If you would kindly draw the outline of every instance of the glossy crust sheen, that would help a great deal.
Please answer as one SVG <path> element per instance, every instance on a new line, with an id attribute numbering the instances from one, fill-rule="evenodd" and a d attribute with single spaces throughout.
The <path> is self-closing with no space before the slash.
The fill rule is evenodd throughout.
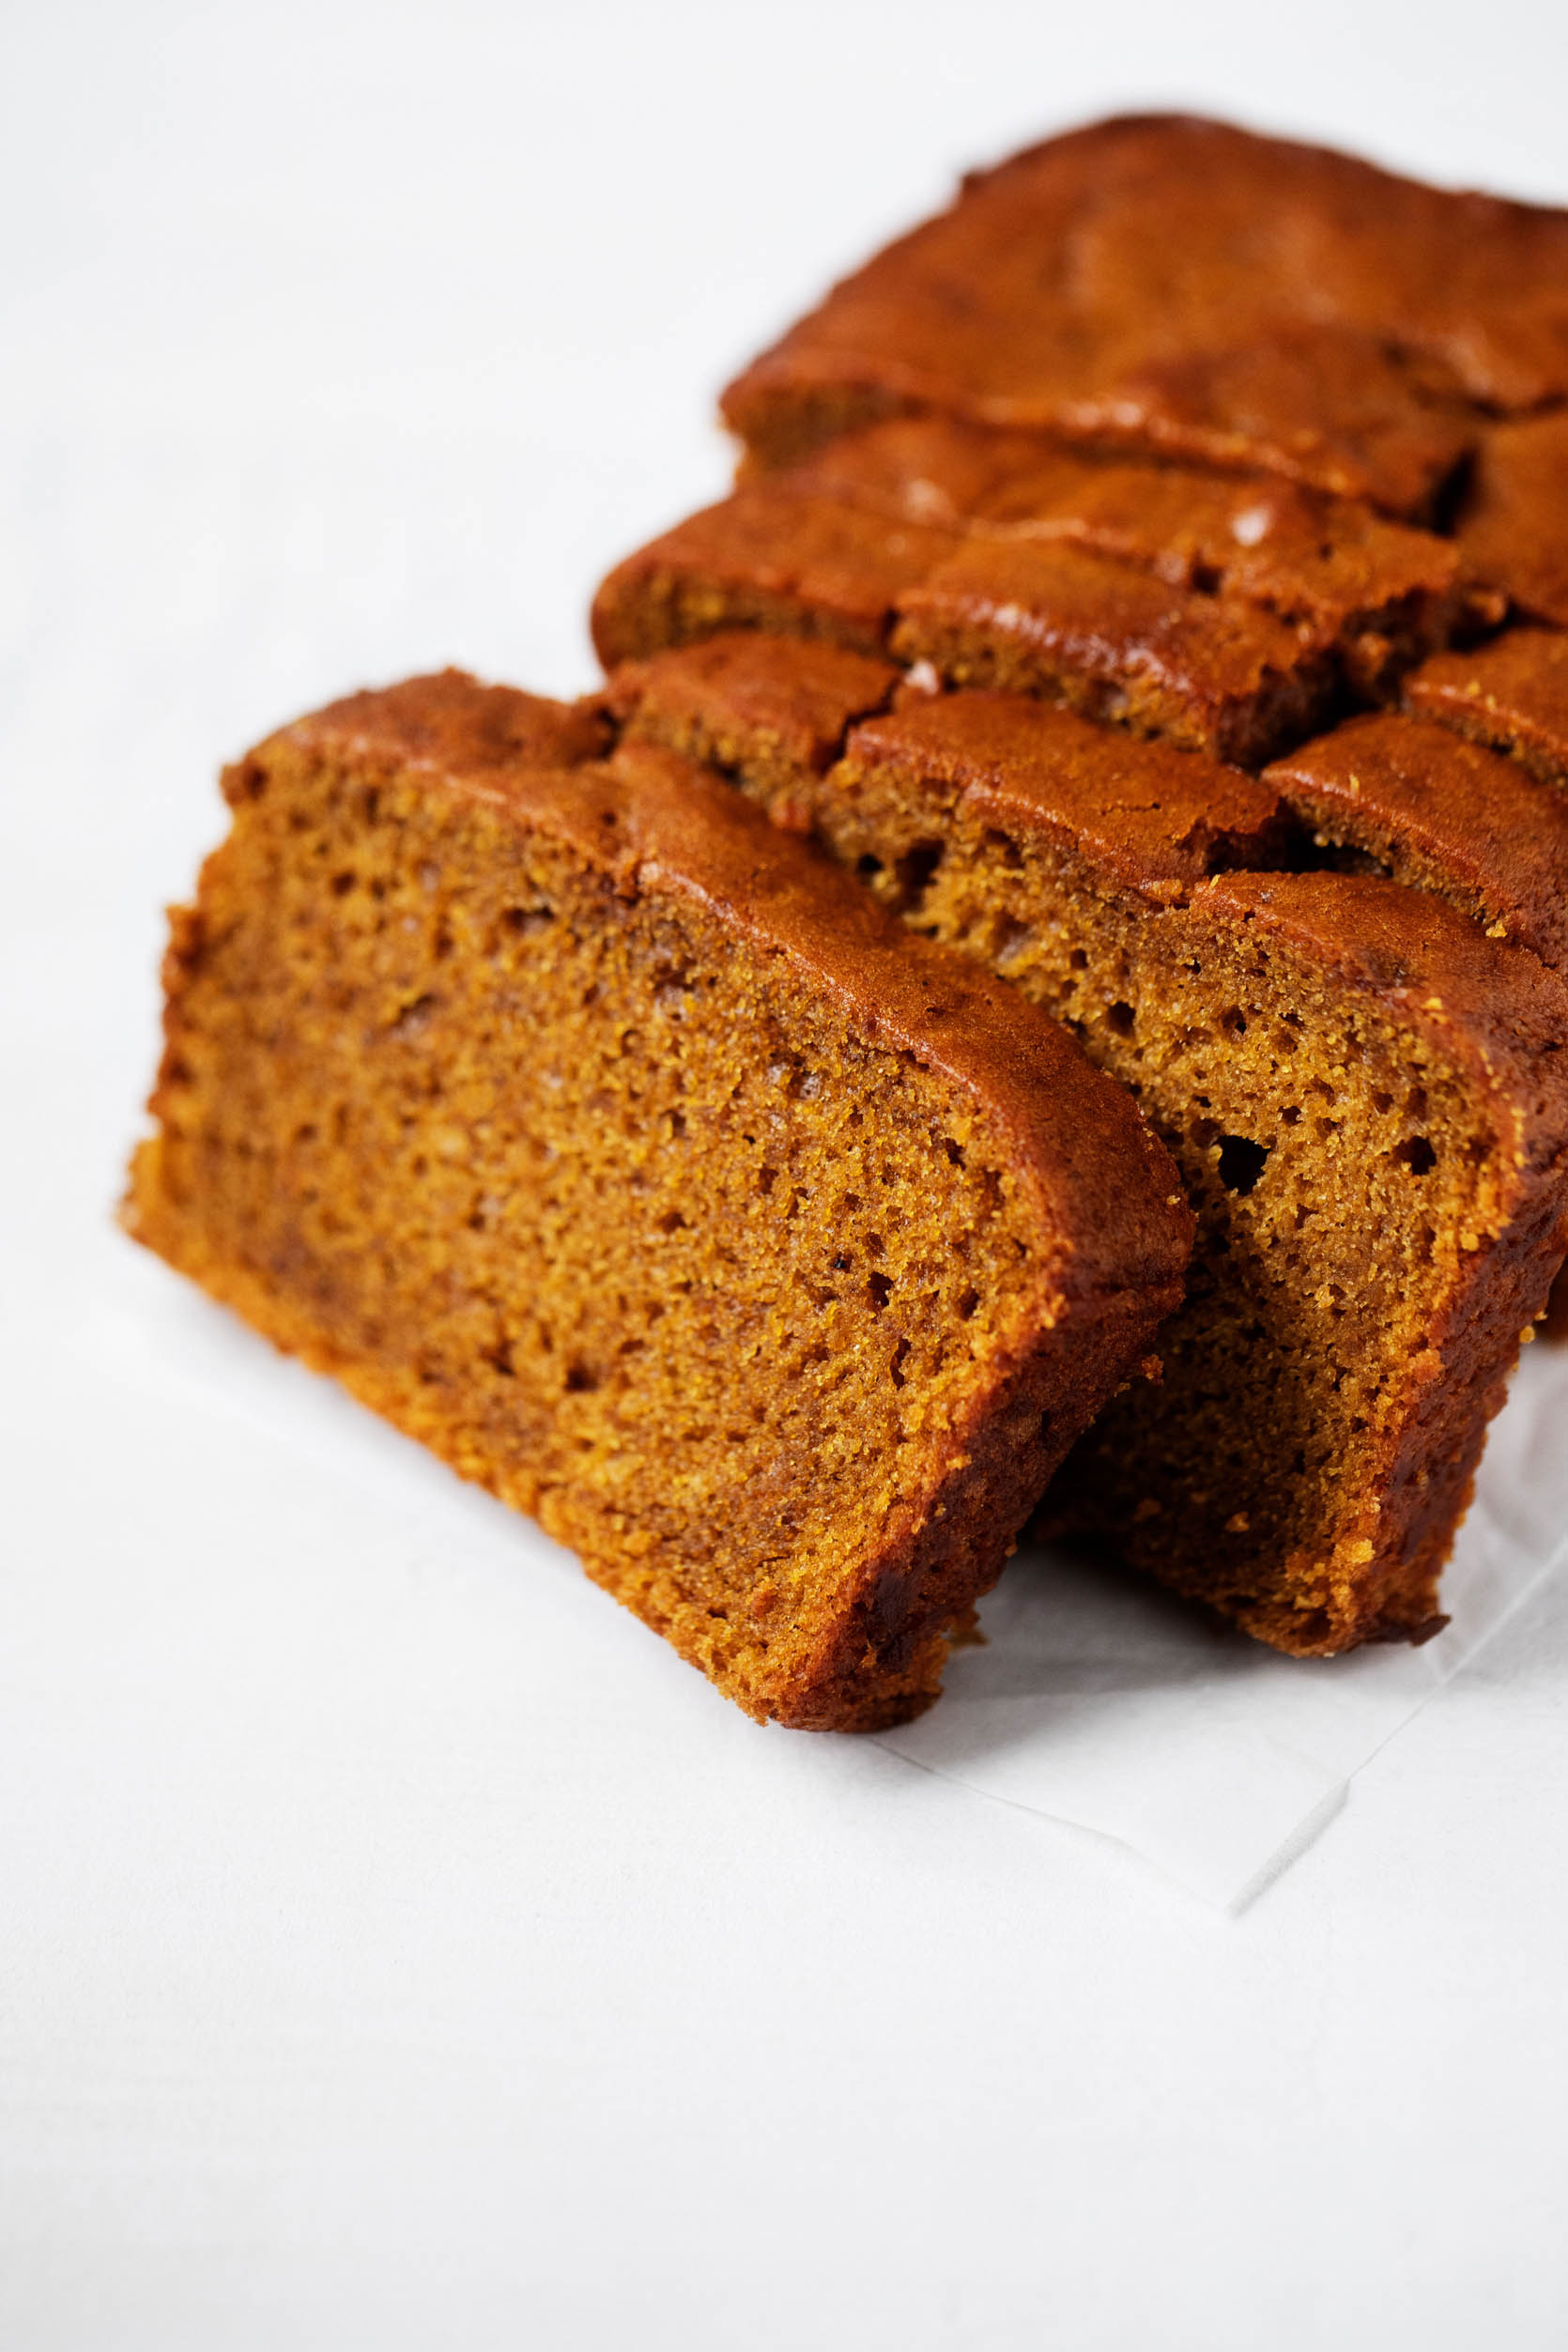
<path id="1" fill-rule="evenodd" d="M 1391 713 L 1358 717 L 1268 768 L 1265 778 L 1314 830 L 1319 845 L 1346 846 L 1369 854 L 1402 883 L 1449 898 L 1498 937 L 1518 940 L 1554 967 L 1568 963 L 1568 796 L 1518 763 L 1441 727 Z"/>
<path id="2" fill-rule="evenodd" d="M 1487 435 L 1477 458 L 1472 484 L 1457 527 L 1459 550 L 1473 578 L 1500 592 L 1520 614 L 1568 629 L 1568 412 L 1560 409 L 1541 417 L 1500 425 Z"/>
<path id="3" fill-rule="evenodd" d="M 981 540 L 1056 541 L 1153 574 L 1170 587 L 1226 596 L 1277 614 L 1329 647 L 1377 635 L 1441 638 L 1460 568 L 1453 546 L 1435 533 L 1388 520 L 1363 502 L 1332 499 L 1283 480 L 1239 480 L 1167 464 L 1125 462 L 1048 446 L 1038 437 L 987 429 L 950 417 L 901 418 L 829 442 L 779 479 L 798 493 L 862 506 L 895 519 L 957 530 Z M 1375 682 L 1378 654 L 1370 651 L 1360 663 L 1364 684 Z"/>
<path id="4" fill-rule="evenodd" d="M 955 205 L 883 251 L 746 371 L 724 395 L 727 421 L 768 464 L 786 463 L 837 431 L 904 409 L 933 409 L 988 423 L 1275 472 L 1406 515 L 1422 515 L 1494 412 L 1524 411 L 1568 395 L 1568 215 L 1421 185 L 1343 155 L 1179 115 L 1111 120 L 1047 142 L 966 181 Z"/>
<path id="5" fill-rule="evenodd" d="M 628 661 L 616 671 L 599 703 L 611 721 L 725 771 L 746 761 L 754 772 L 770 776 L 783 797 L 793 792 L 802 776 L 822 776 L 838 755 L 847 727 L 889 702 L 901 674 L 887 663 L 828 644 L 785 640 L 754 631 L 722 633 L 650 662 Z M 657 727 L 638 726 L 639 715 L 651 696 Z"/>
<path id="6" fill-rule="evenodd" d="M 1169 1161 L 1130 1102 L 1036 1009 L 961 959 L 908 935 L 851 882 L 774 828 L 728 788 L 670 752 L 634 745 L 603 762 L 604 719 L 449 674 L 345 700 L 268 741 L 226 779 L 239 834 L 252 803 L 311 774 L 344 778 L 343 789 L 485 812 L 501 840 L 545 840 L 621 906 L 647 905 L 735 943 L 757 969 L 787 975 L 862 1047 L 930 1072 L 970 1109 L 1016 1188 L 1032 1250 L 1026 1314 L 976 1381 L 962 1425 L 937 1427 L 903 1475 L 901 1508 L 844 1536 L 853 1565 L 795 1644 L 787 1674 L 737 1683 L 707 1642 L 708 1614 L 656 1583 L 634 1546 L 590 1545 L 569 1507 L 538 1506 L 545 1525 L 582 1544 L 589 1573 L 660 1629 L 752 1712 L 805 1728 L 868 1729 L 915 1714 L 935 1695 L 949 1631 L 994 1578 L 1038 1490 L 1078 1431 L 1136 1361 L 1178 1295 L 1192 1225 Z M 326 1288 L 274 1258 L 270 1276 L 204 1237 L 201 1205 L 166 1181 L 166 1138 L 139 1152 L 126 1213 L 130 1229 L 284 1346 L 339 1376 L 361 1398 L 483 1482 L 509 1491 L 503 1462 L 455 1440 L 400 1360 L 346 1341 Z M 189 1024 L 200 1026 L 208 900 L 221 886 L 222 851 L 211 861 L 197 908 L 177 917 L 169 964 L 168 1052 L 153 1110 L 179 1127 Z M 574 768 L 536 765 L 540 750 L 579 761 Z M 398 1202 L 383 1197 L 390 1245 Z"/>
<path id="7" fill-rule="evenodd" d="M 1437 721 L 1473 740 L 1510 754 L 1535 776 L 1568 792 L 1568 634 L 1519 626 L 1475 651 L 1437 654 L 1406 682 L 1405 705 L 1417 716 Z"/>
<path id="8" fill-rule="evenodd" d="M 1066 539 L 970 536 L 798 493 L 787 486 L 751 488 L 690 518 L 619 565 L 600 587 L 592 616 L 595 647 L 607 668 L 743 625 L 822 640 L 869 655 L 888 652 L 953 684 L 1033 692 L 1099 718 L 1246 763 L 1259 762 L 1329 715 L 1341 682 L 1340 646 L 1308 624 L 1288 623 L 1260 601 L 1176 588 L 1146 567 L 1109 560 Z"/>

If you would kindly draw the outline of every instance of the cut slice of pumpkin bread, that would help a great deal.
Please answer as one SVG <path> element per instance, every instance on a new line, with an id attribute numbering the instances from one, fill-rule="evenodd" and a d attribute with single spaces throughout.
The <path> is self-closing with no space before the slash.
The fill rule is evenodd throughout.
<path id="1" fill-rule="evenodd" d="M 1568 1243 L 1568 992 L 1532 954 L 1484 933 L 1448 904 L 1376 876 L 1271 871 L 1288 840 L 1279 794 L 1241 773 L 1003 694 L 899 695 L 895 709 L 849 727 L 838 764 L 788 784 L 754 767 L 724 685 L 726 644 L 757 714 L 764 662 L 787 709 L 794 649 L 737 637 L 632 667 L 610 684 L 607 705 L 629 735 L 656 739 L 701 688 L 731 782 L 814 834 L 915 928 L 990 966 L 1073 1029 L 1093 1059 L 1133 1090 L 1179 1164 L 1201 1223 L 1187 1302 L 1161 1335 L 1162 1383 L 1128 1391 L 1100 1417 L 1052 1491 L 1052 1519 L 1108 1535 L 1127 1557 L 1288 1652 L 1329 1653 L 1367 1638 L 1422 1635 L 1437 1621 L 1437 1586 L 1504 1379 Z"/>
<path id="2" fill-rule="evenodd" d="M 605 761 L 602 720 L 449 673 L 341 702 L 268 740 L 224 778 L 234 824 L 173 927 L 164 1059 L 124 1215 L 130 1231 L 219 1299 L 579 1552 L 590 1573 L 754 1715 L 810 1728 L 868 1729 L 916 1714 L 937 1692 L 949 1637 L 994 1578 L 1059 1458 L 1141 1358 L 1179 1297 L 1192 1223 L 1169 1159 L 1132 1103 L 1037 1008 L 959 956 L 909 934 L 857 886 L 701 769 L 663 749 L 632 746 Z"/>
<path id="3" fill-rule="evenodd" d="M 776 486 L 983 541 L 1065 545 L 1158 576 L 1169 587 L 1253 607 L 1275 615 L 1335 654 L 1357 689 L 1376 694 L 1387 675 L 1447 638 L 1461 603 L 1459 555 L 1452 543 L 1433 532 L 1389 520 L 1362 502 L 1327 497 L 1296 484 L 1086 454 L 1033 436 L 930 416 L 901 418 L 834 439 L 775 481 Z M 742 481 L 755 484 L 766 477 L 743 463 Z M 1489 595 L 1482 615 L 1494 616 Z"/>
<path id="4" fill-rule="evenodd" d="M 1322 848 L 1346 850 L 1410 885 L 1441 895 L 1481 922 L 1494 937 L 1518 940 L 1559 971 L 1568 968 L 1568 634 L 1518 626 L 1474 650 L 1439 654 L 1405 682 L 1406 715 L 1391 713 L 1348 722 L 1266 772 Z M 1554 1287 L 1545 1327 L 1548 1337 L 1568 1340 L 1567 1270 Z"/>

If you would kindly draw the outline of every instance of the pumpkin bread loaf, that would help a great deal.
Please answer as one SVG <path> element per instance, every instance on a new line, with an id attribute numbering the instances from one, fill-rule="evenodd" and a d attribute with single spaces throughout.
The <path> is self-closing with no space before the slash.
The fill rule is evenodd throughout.
<path id="1" fill-rule="evenodd" d="M 864 891 L 684 757 L 634 743 L 608 758 L 603 718 L 449 674 L 345 700 L 269 739 L 224 778 L 234 823 L 172 929 L 165 1056 L 124 1214 L 130 1231 L 205 1288 L 579 1552 L 590 1573 L 754 1715 L 808 1728 L 868 1729 L 916 1714 L 936 1693 L 946 1651 L 1069 1444 L 1137 1364 L 1180 1296 L 1192 1223 L 1170 1161 L 1132 1103 L 1038 1008 L 961 957 L 908 933 Z M 881 673 L 845 669 L 803 683 L 771 758 L 812 776 L 851 714 L 884 699 Z"/>
<path id="2" fill-rule="evenodd" d="M 681 740 L 793 830 L 808 830 L 912 926 L 987 964 L 1071 1028 L 1092 1058 L 1132 1090 L 1177 1161 L 1201 1223 L 1187 1302 L 1161 1336 L 1162 1383 L 1128 1391 L 1099 1418 L 1052 1491 L 1053 1519 L 1110 1536 L 1125 1555 L 1289 1652 L 1325 1653 L 1374 1637 L 1419 1636 L 1437 1622 L 1436 1578 L 1468 1499 L 1488 1418 L 1568 1241 L 1568 993 L 1535 956 L 1443 903 L 1380 876 L 1279 870 L 1293 857 L 1290 810 L 1268 781 L 1015 696 L 895 691 L 890 709 L 860 720 L 845 693 L 841 758 L 782 775 L 775 747 L 790 736 L 798 645 L 739 632 L 623 669 L 604 702 L 626 740 Z"/>
<path id="3" fill-rule="evenodd" d="M 967 177 L 952 206 L 878 254 L 736 379 L 722 405 L 744 447 L 737 495 L 628 558 L 600 591 L 594 634 L 607 667 L 735 625 L 764 626 L 890 654 L 947 684 L 1025 691 L 1251 768 L 1290 751 L 1351 710 L 1390 702 L 1422 659 L 1513 618 L 1568 625 L 1568 212 L 1419 185 L 1354 158 L 1185 116 L 1139 116 L 1089 125 Z"/>
<path id="4" fill-rule="evenodd" d="M 877 254 L 730 386 L 723 410 L 744 444 L 736 496 L 626 560 L 601 590 L 594 629 L 607 666 L 741 624 L 830 638 L 899 660 L 924 684 L 1007 688 L 1253 770 L 1266 765 L 1300 831 L 1291 863 L 1376 872 L 1446 898 L 1492 930 L 1561 961 L 1568 786 L 1568 211 L 1425 187 L 1345 156 L 1185 116 L 1103 122 L 1050 141 L 965 180 L 952 207 Z M 1568 1332 L 1568 1277 L 1551 1328 Z M 1442 744 L 1444 727 L 1481 748 Z"/>
<path id="5" fill-rule="evenodd" d="M 1050 140 L 965 180 L 954 204 L 876 255 L 741 375 L 723 397 L 726 417 L 760 466 L 785 468 L 839 432 L 900 413 L 936 414 L 1050 436 L 1051 439 L 1278 476 L 1420 521 L 1439 513 L 1460 469 L 1499 433 L 1507 482 L 1563 484 L 1561 416 L 1536 424 L 1530 413 L 1568 400 L 1568 212 L 1420 185 L 1351 157 L 1181 115 L 1108 120 Z"/>

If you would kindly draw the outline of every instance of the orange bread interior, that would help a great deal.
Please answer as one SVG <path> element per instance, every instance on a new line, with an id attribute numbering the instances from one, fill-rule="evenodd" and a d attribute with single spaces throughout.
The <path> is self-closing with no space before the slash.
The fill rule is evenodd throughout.
<path id="1" fill-rule="evenodd" d="M 751 1714 L 809 1728 L 867 1729 L 916 1713 L 937 1689 L 949 1637 L 996 1575 L 1058 1460 L 1142 1356 L 1178 1298 L 1192 1226 L 1170 1161 L 1132 1105 L 1038 1010 L 958 956 L 911 936 L 854 884 L 689 761 L 646 747 L 602 761 L 602 722 L 451 674 L 351 700 L 271 738 L 227 776 L 234 825 L 174 927 L 164 1063 L 125 1214 L 131 1231 L 206 1288 L 579 1552 L 590 1572 Z"/>

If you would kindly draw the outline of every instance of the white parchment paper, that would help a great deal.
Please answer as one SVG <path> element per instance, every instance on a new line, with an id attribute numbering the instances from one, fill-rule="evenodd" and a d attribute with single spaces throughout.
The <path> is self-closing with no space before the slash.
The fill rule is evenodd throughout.
<path id="1" fill-rule="evenodd" d="M 1145 1583 L 1048 1551 L 1021 1552 L 980 1613 L 986 1642 L 953 1657 L 941 1704 L 883 1742 L 912 1761 L 1008 1803 L 1118 1838 L 1209 1902 L 1239 1909 L 1297 1855 L 1340 1808 L 1351 1776 L 1460 1668 L 1545 1575 L 1568 1563 L 1568 1346 L 1538 1343 L 1526 1349 L 1507 1405 L 1492 1427 L 1473 1504 L 1441 1587 L 1450 1625 L 1423 1647 L 1371 1647 L 1335 1660 L 1292 1661 L 1223 1629 Z"/>
<path id="2" fill-rule="evenodd" d="M 919 1722 L 880 1738 L 886 1750 L 984 1795 L 1118 1840 L 1208 1903 L 1239 1910 L 1311 1842 L 1344 1803 L 1349 1778 L 1462 1667 L 1546 1573 L 1568 1563 L 1568 1346 L 1537 1343 L 1526 1349 L 1507 1406 L 1493 1424 L 1474 1501 L 1441 1588 L 1450 1625 L 1422 1648 L 1376 1647 L 1328 1661 L 1292 1661 L 1224 1627 L 1144 1578 L 1046 1548 L 1021 1551 L 980 1610 L 985 1642 L 953 1655 L 942 1700 Z M 499 1542 L 526 1576 L 536 1549 L 564 1560 L 530 1524 L 488 1505 L 478 1521 L 451 1475 L 332 1388 L 284 1360 L 131 1245 L 103 1234 L 91 1251 L 73 1333 L 76 1359 L 135 1387 L 242 1419 L 269 1443 L 258 1453 L 258 1475 L 279 1442 L 334 1475 L 403 1494 L 437 1549 Z"/>

